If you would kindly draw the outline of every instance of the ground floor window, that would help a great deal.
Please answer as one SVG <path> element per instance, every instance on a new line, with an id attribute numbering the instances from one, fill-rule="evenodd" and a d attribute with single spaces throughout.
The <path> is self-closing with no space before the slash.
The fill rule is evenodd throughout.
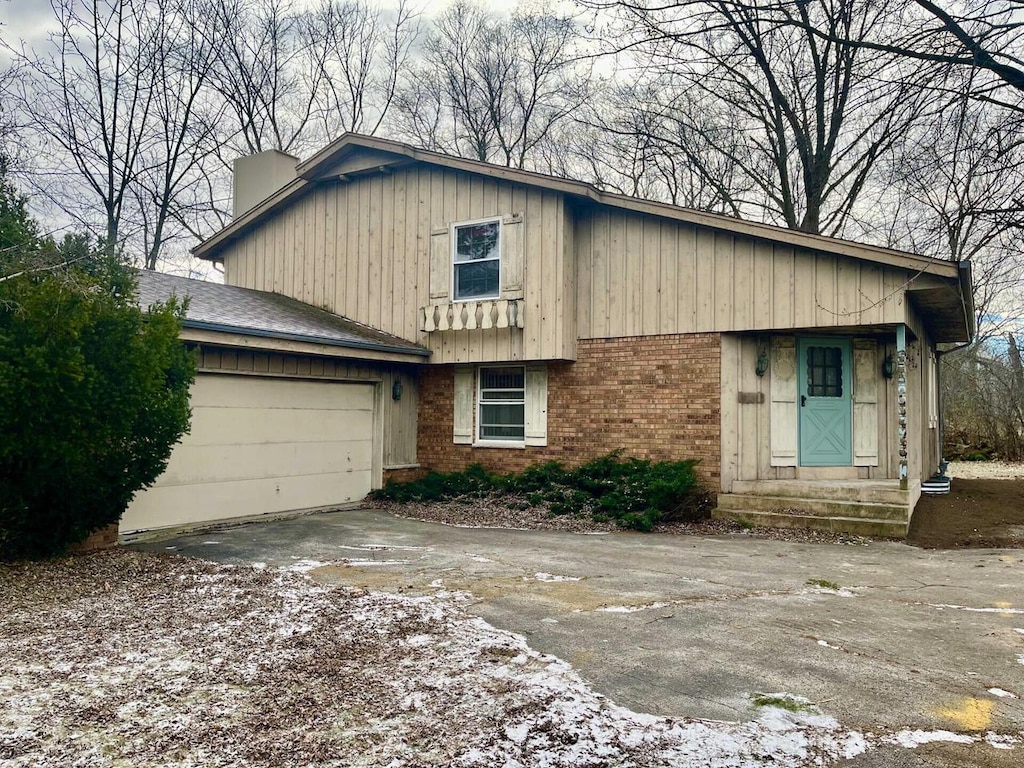
<path id="1" fill-rule="evenodd" d="M 525 439 L 525 405 L 526 399 L 525 368 L 521 366 L 504 366 L 502 367 L 483 367 L 479 369 L 479 389 L 478 436 L 480 440 L 505 440 L 521 442 Z"/>

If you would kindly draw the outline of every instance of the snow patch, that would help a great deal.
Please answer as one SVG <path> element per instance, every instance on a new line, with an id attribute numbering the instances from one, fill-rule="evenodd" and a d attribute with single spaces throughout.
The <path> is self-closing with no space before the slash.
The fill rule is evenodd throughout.
<path id="1" fill-rule="evenodd" d="M 941 610 L 945 609 L 960 610 L 970 612 L 1004 614 L 1024 614 L 1024 609 L 1020 609 L 1004 607 L 972 607 L 950 604 L 926 604 L 929 606 Z"/>
<path id="2" fill-rule="evenodd" d="M 926 731 L 922 730 L 904 730 L 893 734 L 886 740 L 904 747 L 911 749 L 921 745 L 936 742 L 946 742 L 966 744 L 973 743 L 974 739 L 971 735 L 960 734 L 945 730 Z"/>
<path id="3" fill-rule="evenodd" d="M 307 573 L 313 570 L 327 565 L 327 563 L 309 559 L 301 559 L 295 558 L 296 562 L 286 566 L 280 566 L 279 570 L 288 573 Z"/>
<path id="4" fill-rule="evenodd" d="M 987 744 L 997 749 L 1012 750 L 1018 745 L 1024 742 L 1024 738 L 1020 738 L 1005 734 L 1001 734 L 989 732 L 985 735 L 984 740 Z"/>
<path id="5" fill-rule="evenodd" d="M 818 594 L 827 594 L 847 598 L 852 598 L 860 596 L 847 588 L 834 589 L 825 587 L 818 586 L 808 591 Z"/>
<path id="6" fill-rule="evenodd" d="M 533 577 L 536 581 L 545 582 L 576 582 L 581 581 L 581 577 L 576 577 L 557 575 L 541 572 L 537 572 Z M 530 580 L 530 577 L 524 577 L 524 580 Z"/>
<path id="7" fill-rule="evenodd" d="M 380 566 L 399 565 L 408 564 L 412 561 L 406 559 L 384 560 L 380 560 L 361 558 L 345 558 L 343 561 L 346 565 L 356 567 Z"/>
<path id="8" fill-rule="evenodd" d="M 818 645 L 824 647 L 837 650 L 842 650 L 841 646 L 834 645 L 823 639 L 818 639 L 817 642 Z"/>
<path id="9" fill-rule="evenodd" d="M 654 602 L 649 604 L 639 605 L 621 605 L 605 606 L 597 608 L 596 611 L 600 612 L 617 613 L 631 613 L 643 611 L 650 609 L 655 609 L 667 607 L 671 604 L 667 602 Z"/>
<path id="10" fill-rule="evenodd" d="M 1017 695 L 1011 692 L 997 687 L 993 687 L 988 689 L 988 693 L 994 696 L 1002 698 L 1010 698 L 1015 699 L 1019 698 Z"/>

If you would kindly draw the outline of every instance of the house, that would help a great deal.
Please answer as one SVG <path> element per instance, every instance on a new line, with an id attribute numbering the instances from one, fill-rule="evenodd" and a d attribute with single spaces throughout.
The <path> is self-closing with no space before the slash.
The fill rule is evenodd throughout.
<path id="1" fill-rule="evenodd" d="M 426 469 L 455 470 L 476 462 L 505 472 L 550 459 L 573 464 L 622 447 L 628 454 L 657 460 L 695 458 L 703 481 L 718 494 L 718 513 L 774 525 L 809 525 L 853 532 L 904 535 L 920 490 L 940 462 L 937 344 L 970 340 L 974 330 L 969 266 L 603 192 L 583 183 L 448 156 L 377 138 L 347 134 L 302 163 L 275 150 L 239 160 L 235 166 L 235 219 L 193 251 L 223 271 L 226 287 L 146 275 L 150 299 L 182 292 L 194 297 L 184 337 L 200 349 L 193 432 L 177 449 L 165 476 L 128 509 L 122 531 L 353 502 L 390 478 L 406 478 Z"/>

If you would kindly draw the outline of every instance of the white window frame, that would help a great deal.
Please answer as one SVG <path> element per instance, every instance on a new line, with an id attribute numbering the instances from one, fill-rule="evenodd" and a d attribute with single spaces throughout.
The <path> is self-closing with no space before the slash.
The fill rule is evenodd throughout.
<path id="1" fill-rule="evenodd" d="M 475 421 L 474 438 L 474 446 L 484 447 L 525 448 L 526 443 L 525 439 L 527 414 L 527 377 L 525 365 L 492 364 L 478 366 L 476 370 L 476 406 L 474 410 Z M 493 405 L 523 405 L 523 430 L 524 436 L 520 438 L 510 438 L 482 437 L 483 426 L 482 409 L 484 404 Z M 523 377 L 522 400 L 497 401 L 493 400 L 484 401 L 482 396 L 483 390 L 483 373 L 486 369 L 515 368 L 522 370 Z"/>
<path id="2" fill-rule="evenodd" d="M 503 224 L 501 216 L 452 223 L 449 230 L 450 248 L 450 295 L 452 303 L 461 303 L 479 301 L 487 301 L 500 298 L 501 294 Z M 458 229 L 482 224 L 497 223 L 498 229 L 497 256 L 489 259 L 477 260 L 477 262 L 488 261 L 498 261 L 498 273 L 497 290 L 493 295 L 457 298 L 455 274 L 457 264 L 468 264 L 474 262 L 456 262 L 458 243 Z"/>

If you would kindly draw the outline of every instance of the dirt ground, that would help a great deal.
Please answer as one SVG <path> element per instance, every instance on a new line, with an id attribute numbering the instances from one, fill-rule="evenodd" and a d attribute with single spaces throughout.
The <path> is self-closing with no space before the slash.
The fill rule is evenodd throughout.
<path id="1" fill-rule="evenodd" d="M 1024 465 L 988 462 L 984 463 L 953 463 L 949 471 L 953 479 L 950 493 L 942 495 L 924 495 L 918 503 L 911 524 L 907 542 L 915 546 L 938 549 L 969 547 L 1024 547 Z"/>

